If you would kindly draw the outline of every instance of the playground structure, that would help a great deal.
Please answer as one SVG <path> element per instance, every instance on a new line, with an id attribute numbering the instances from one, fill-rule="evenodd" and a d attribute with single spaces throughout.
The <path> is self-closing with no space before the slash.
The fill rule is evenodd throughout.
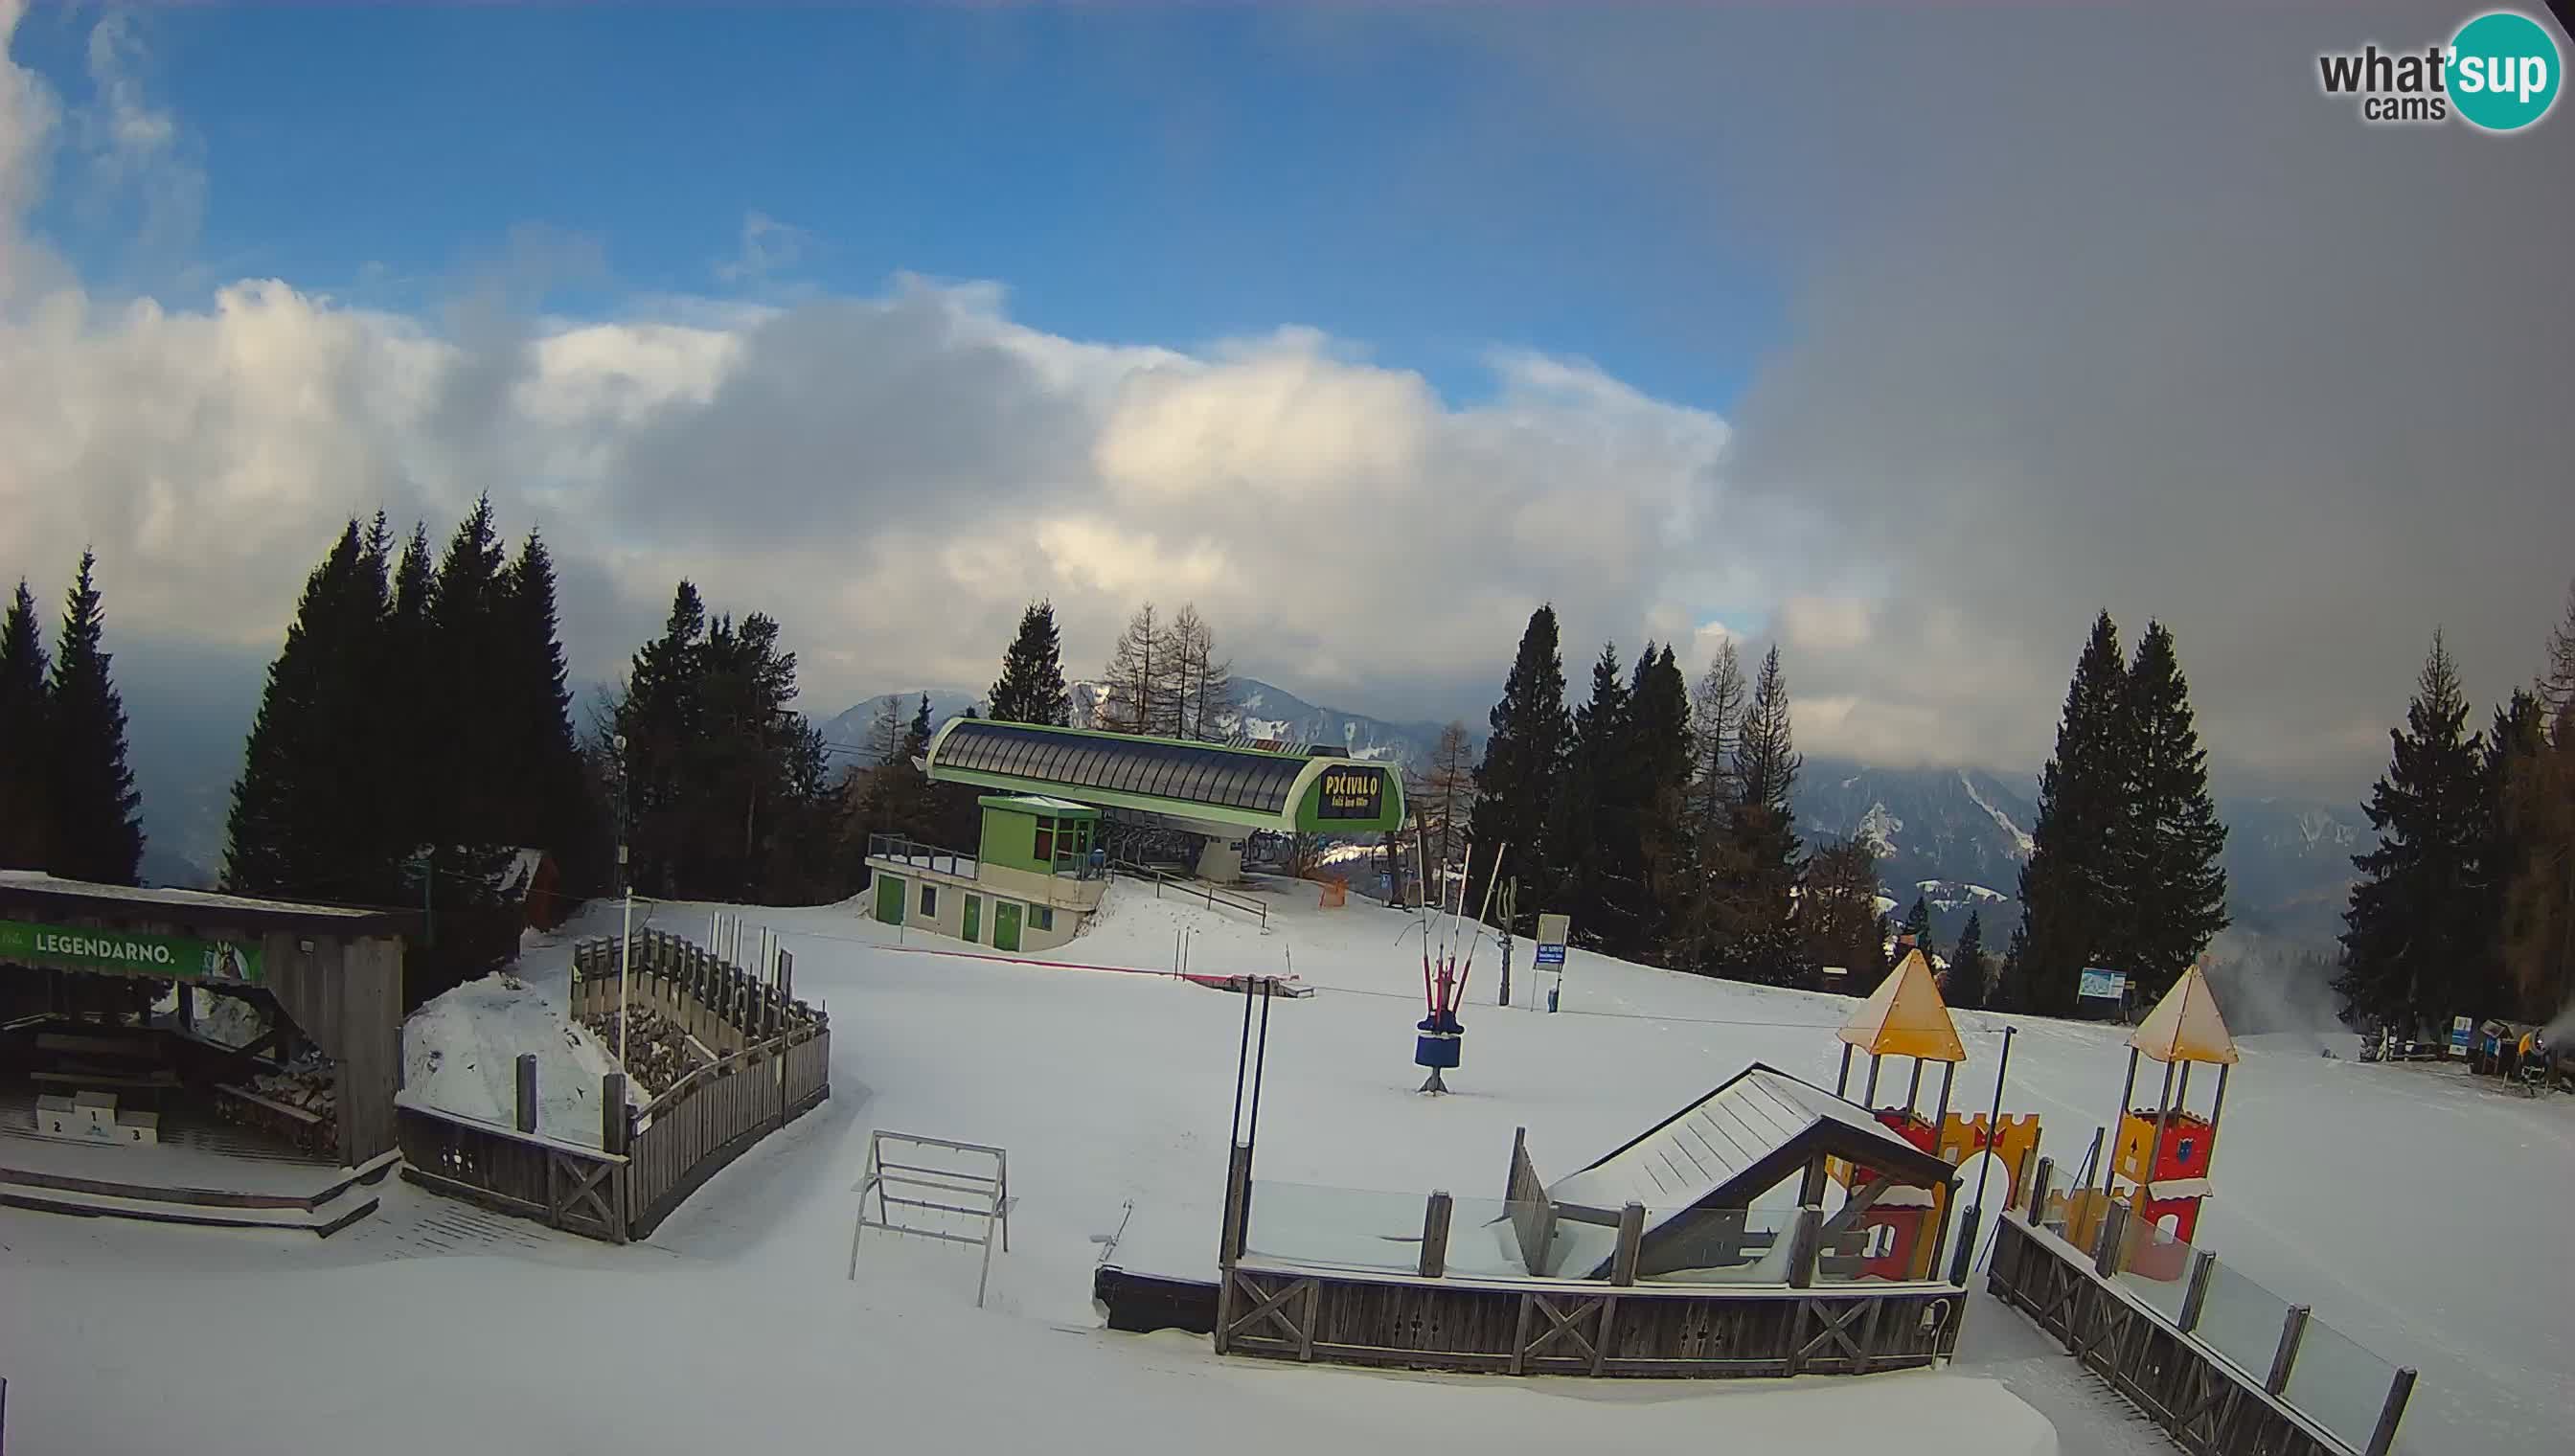
<path id="1" fill-rule="evenodd" d="M 2121 1096 L 2121 1109 L 2097 1190 L 2080 1187 L 2067 1198 L 2068 1233 L 2079 1241 L 2094 1235 L 2110 1204 L 2122 1205 L 2133 1246 L 2123 1267 L 2135 1276 L 2169 1282 L 2184 1278 L 2201 1206 L 2211 1191 L 2209 1176 L 2229 1074 L 2239 1055 L 2201 968 L 2194 965 L 2171 987 L 2129 1038 L 2129 1062 Z M 2204 1117 L 2188 1106 L 2192 1066 L 2212 1065 L 2218 1068 L 2211 1103 Z M 2163 1081 L 2152 1106 L 2136 1099 L 2140 1057 L 2163 1064 Z"/>
<path id="2" fill-rule="evenodd" d="M 2004 1116 L 1999 1112 L 1999 1075 L 1996 1111 L 1965 1116 L 1951 1111 L 1954 1075 L 1966 1054 L 1924 953 L 1907 938 L 1898 942 L 1903 953 L 1898 963 L 1835 1033 L 1844 1044 L 1834 1093 L 1846 1097 L 1854 1052 L 1868 1054 L 1867 1074 L 1858 1102 L 1895 1135 L 1954 1168 L 1980 1153 L 1992 1152 L 2006 1171 L 2006 1202 L 2017 1194 L 2021 1173 L 2037 1143 L 2041 1127 L 2035 1114 Z M 1853 1223 L 1868 1234 L 1863 1257 L 1869 1274 L 1886 1279 L 1917 1280 L 1931 1277 L 1948 1223 L 1948 1189 L 1928 1186 L 1883 1188 Z M 1899 1056 L 1912 1062 L 1902 1105 L 1876 1105 L 1885 1060 Z M 1878 1170 L 1833 1159 L 1823 1170 L 1854 1197 L 1878 1178 Z M 1937 1104 L 1927 1118 L 1919 1109 L 1925 1062 L 1942 1064 Z M 1821 1184 L 1810 1177 L 1804 1201 L 1812 1201 Z"/>

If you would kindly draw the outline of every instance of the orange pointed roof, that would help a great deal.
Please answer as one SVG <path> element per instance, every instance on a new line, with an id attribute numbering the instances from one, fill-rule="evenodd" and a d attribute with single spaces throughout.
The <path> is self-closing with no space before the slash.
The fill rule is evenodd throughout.
<path id="1" fill-rule="evenodd" d="M 2217 1007 L 2215 997 L 2200 967 L 2195 964 L 2176 982 L 2129 1038 L 2129 1045 L 2157 1062 L 2187 1061 L 2233 1065 L 2238 1059 L 2237 1049 Z"/>
<path id="2" fill-rule="evenodd" d="M 1965 1060 L 1965 1052 L 1923 952 L 1917 947 L 1911 949 L 1836 1032 L 1842 1041 L 1874 1055 L 1900 1055 L 1954 1063 Z"/>

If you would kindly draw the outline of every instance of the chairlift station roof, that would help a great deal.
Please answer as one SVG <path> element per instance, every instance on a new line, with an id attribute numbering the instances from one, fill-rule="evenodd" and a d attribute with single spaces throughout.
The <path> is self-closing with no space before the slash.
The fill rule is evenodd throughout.
<path id="1" fill-rule="evenodd" d="M 956 719 L 936 732 L 923 758 L 927 774 L 934 781 L 969 783 L 1011 795 L 1156 814 L 1211 833 L 1238 836 L 1253 830 L 1316 833 L 1379 833 L 1399 825 L 1404 813 L 1400 778 L 1388 765 L 1319 752 L 1300 755 L 1243 746 L 978 719 Z"/>

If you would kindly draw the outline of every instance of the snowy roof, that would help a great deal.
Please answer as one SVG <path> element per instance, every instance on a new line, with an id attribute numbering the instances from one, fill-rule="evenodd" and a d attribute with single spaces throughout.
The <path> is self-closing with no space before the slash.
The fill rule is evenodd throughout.
<path id="1" fill-rule="evenodd" d="M 1839 1040 L 1874 1055 L 1899 1055 L 1954 1063 L 1965 1060 L 1965 1051 L 1921 949 L 1909 946 L 1904 957 L 1838 1030 Z"/>
<path id="2" fill-rule="evenodd" d="M 1945 1185 L 1955 1174 L 1948 1164 L 1895 1134 L 1860 1106 L 1758 1062 L 1632 1141 L 1546 1189 L 1551 1201 L 1613 1210 L 1632 1200 L 1647 1208 L 1646 1240 L 1665 1222 L 1696 1207 L 1740 1207 L 1818 1154 L 1837 1155 L 1917 1183 Z"/>
<path id="3" fill-rule="evenodd" d="M 402 912 L 257 898 L 189 889 L 129 886 L 62 878 L 40 870 L 0 869 L 0 893 L 23 892 L 54 900 L 72 902 L 99 913 L 160 911 L 180 917 L 205 916 L 236 921 L 248 919 L 348 921 L 348 933 L 367 933 L 376 928 L 366 922 L 393 922 L 402 918 Z"/>
<path id="4" fill-rule="evenodd" d="M 2214 995 L 2199 967 L 2194 965 L 2178 980 L 2128 1039 L 2131 1046 L 2155 1061 L 2168 1063 L 2177 1060 L 2226 1064 L 2233 1064 L 2239 1059 L 2233 1040 L 2218 1010 Z"/>

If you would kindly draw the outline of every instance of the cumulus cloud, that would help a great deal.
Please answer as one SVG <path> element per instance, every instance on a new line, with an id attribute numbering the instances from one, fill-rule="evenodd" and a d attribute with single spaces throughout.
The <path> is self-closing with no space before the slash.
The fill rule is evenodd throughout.
<path id="1" fill-rule="evenodd" d="M 2021 8 L 1874 16 L 1866 27 L 1723 7 L 1573 17 L 1519 12 L 1458 27 L 1519 79 L 1507 112 L 1475 118 L 1485 146 L 1509 147 L 1535 117 L 1690 199 L 1699 238 L 1777 257 L 1789 287 L 1784 336 L 1737 405 L 1724 469 L 1736 512 L 1789 500 L 1830 526 L 1803 546 L 1816 576 L 1779 614 L 1809 740 L 1908 745 L 1907 756 L 2024 767 L 2046 752 L 2064 683 L 2093 610 L 2108 607 L 2132 641 L 2151 616 L 2174 627 L 2215 759 L 2345 793 L 2376 769 L 2433 627 L 2444 625 L 2480 696 L 2498 697 L 2533 673 L 2575 541 L 2575 421 L 2562 396 L 2575 367 L 2575 298 L 2563 286 L 2563 242 L 2575 229 L 2575 126 L 2559 114 L 2528 135 L 2361 125 L 2354 104 L 2317 94 L 2320 51 L 2438 40 L 2480 8 L 2254 10 L 2231 6 L 2036 13 Z"/>
<path id="2" fill-rule="evenodd" d="M 2267 19 L 2221 50 L 2147 32 L 2121 51 L 2134 17 L 2010 17 L 2035 39 L 1982 34 L 1973 16 L 1835 52 L 1864 107 L 1816 112 L 1779 87 L 1813 67 L 1766 67 L 1714 102 L 1703 79 L 1742 26 L 1793 28 L 1785 17 L 1655 15 L 1620 26 L 1479 20 L 1482 53 L 1558 105 L 1483 120 L 1497 149 L 1541 113 L 1712 201 L 1700 223 L 1764 238 L 1792 263 L 1785 337 L 1731 420 L 1644 394 L 1594 362 L 1506 348 L 1488 355 L 1489 394 L 1462 404 L 1348 341 L 1293 327 L 1185 349 L 1098 344 L 1022 324 L 1002 283 L 898 278 L 878 293 L 755 303 L 635 297 L 604 318 L 544 318 L 530 280 L 607 277 L 600 240 L 523 231 L 464 296 L 420 314 L 353 306 L 286 279 L 233 282 L 201 307 L 100 301 L 27 239 L 22 223 L 68 142 L 61 103 L 21 69 L 0 68 L 0 563 L 46 580 L 96 542 L 121 633 L 265 654 L 339 519 L 380 509 L 442 532 L 487 489 L 511 529 L 543 528 L 555 548 L 576 675 L 613 677 L 689 575 L 719 608 L 781 617 L 819 712 L 890 687 L 984 684 L 1025 602 L 1055 597 L 1073 671 L 1093 670 L 1138 602 L 1196 600 L 1244 672 L 1384 715 L 1477 716 L 1536 603 L 1557 604 L 1575 678 L 1601 640 L 1677 642 L 1694 673 L 1723 638 L 1781 640 L 1807 751 L 2028 770 L 2045 751 L 2063 682 L 2093 608 L 2175 625 L 2216 758 L 2357 789 L 2436 621 L 2494 694 L 2519 675 L 2561 599 L 2570 522 L 2567 296 L 2532 284 L 2568 232 L 2568 127 L 2523 140 L 2367 132 L 2322 105 L 2283 55 L 2322 42 Z M 114 31 L 88 106 L 144 157 L 187 158 L 186 121 L 155 107 Z M 812 239 L 756 213 L 721 277 L 747 284 L 794 266 Z M 2061 77 L 2046 62 L 2081 51 L 2125 59 Z M 2164 65 L 2199 76 L 2184 105 L 2156 87 Z"/>

